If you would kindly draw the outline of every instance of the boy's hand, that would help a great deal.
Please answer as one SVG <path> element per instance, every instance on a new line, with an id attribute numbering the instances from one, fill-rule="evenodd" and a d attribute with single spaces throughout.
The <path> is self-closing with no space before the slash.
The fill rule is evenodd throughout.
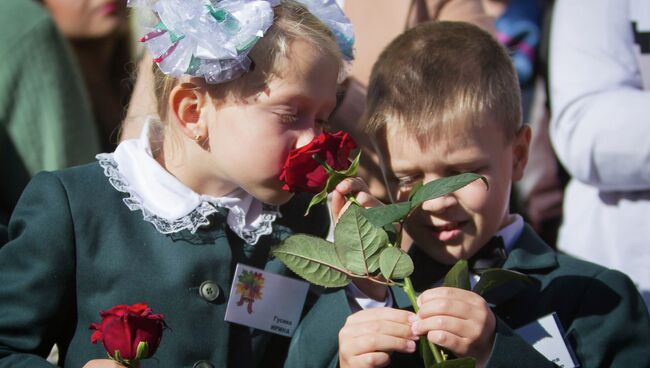
<path id="1" fill-rule="evenodd" d="M 348 317 L 344 326 L 339 333 L 339 364 L 341 368 L 356 367 L 384 367 L 390 363 L 390 354 L 394 351 L 413 353 L 416 349 L 415 341 L 418 337 L 412 334 L 409 319 L 415 316 L 412 312 L 390 308 L 375 308 L 360 311 Z"/>
<path id="2" fill-rule="evenodd" d="M 412 330 L 415 335 L 426 335 L 431 342 L 448 349 L 459 357 L 471 356 L 477 359 L 477 367 L 484 367 L 491 352 L 495 334 L 496 319 L 485 300 L 476 293 L 457 288 L 439 287 L 427 290 L 418 297 L 418 302 L 420 309 L 417 316 L 417 320 L 413 322 Z"/>
<path id="3" fill-rule="evenodd" d="M 368 208 L 383 205 L 383 203 L 371 195 L 367 185 L 364 180 L 358 177 L 347 178 L 338 184 L 332 192 L 332 199 L 331 203 L 332 217 L 336 223 L 347 207 L 347 200 L 346 195 L 350 194 L 354 194 L 356 199 L 362 207 Z"/>

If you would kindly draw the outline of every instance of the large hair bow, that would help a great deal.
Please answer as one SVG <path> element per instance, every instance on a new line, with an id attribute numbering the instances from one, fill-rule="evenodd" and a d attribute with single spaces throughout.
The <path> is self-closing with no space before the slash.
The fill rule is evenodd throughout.
<path id="1" fill-rule="evenodd" d="M 145 45 L 162 71 L 166 74 L 176 77 L 187 75 L 202 77 L 209 83 L 215 84 L 233 80 L 249 70 L 251 62 L 247 54 L 273 23 L 274 16 L 273 7 L 279 5 L 280 0 L 129 0 L 128 5 L 138 9 L 138 21 L 145 33 L 140 39 Z M 344 58 L 349 61 L 353 58 L 352 50 L 354 39 L 352 25 L 334 0 L 299 0 L 307 9 L 329 27 L 335 36 Z"/>

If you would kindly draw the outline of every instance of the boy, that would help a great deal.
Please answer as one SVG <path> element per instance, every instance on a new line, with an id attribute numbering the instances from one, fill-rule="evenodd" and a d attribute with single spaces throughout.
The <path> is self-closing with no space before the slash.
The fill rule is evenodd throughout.
<path id="1" fill-rule="evenodd" d="M 477 359 L 477 366 L 552 367 L 552 355 L 540 353 L 514 331 L 554 312 L 567 345 L 574 352 L 578 364 L 583 367 L 613 366 L 632 367 L 650 366 L 650 322 L 645 306 L 633 284 L 625 274 L 552 252 L 517 215 L 508 213 L 511 183 L 522 178 L 526 164 L 531 133 L 529 127 L 522 124 L 518 81 L 510 59 L 503 47 L 487 33 L 472 25 L 452 22 L 424 23 L 402 34 L 385 49 L 373 69 L 369 86 L 365 128 L 376 140 L 389 190 L 395 201 L 405 200 L 416 183 L 464 172 L 474 172 L 488 178 L 489 191 L 479 180 L 452 194 L 426 202 L 406 221 L 405 230 L 413 245 L 409 251 L 416 265 L 412 279 L 419 293 L 419 314 L 392 308 L 365 309 L 348 317 L 339 335 L 339 362 L 341 367 L 371 367 L 388 365 L 409 366 L 418 362 L 418 354 L 398 354 L 414 352 L 417 336 L 428 339 L 461 357 L 471 356 Z M 432 273 L 442 267 L 436 263 L 451 265 L 459 259 L 470 259 L 487 245 L 495 235 L 501 238 L 506 255 L 495 265 L 527 274 L 532 283 L 504 295 L 492 305 L 473 292 L 436 286 L 440 278 Z M 392 289 L 396 307 L 404 307 L 401 289 Z"/>

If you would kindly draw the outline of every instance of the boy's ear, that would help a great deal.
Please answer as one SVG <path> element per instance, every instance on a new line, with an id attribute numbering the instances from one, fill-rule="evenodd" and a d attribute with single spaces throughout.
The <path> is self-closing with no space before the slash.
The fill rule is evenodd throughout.
<path id="1" fill-rule="evenodd" d="M 525 168 L 528 160 L 529 150 L 531 139 L 531 127 L 527 124 L 523 124 L 519 129 L 514 140 L 512 150 L 513 148 L 513 161 L 512 182 L 520 181 L 523 177 Z"/>
<path id="2" fill-rule="evenodd" d="M 205 94 L 202 88 L 193 83 L 182 83 L 175 86 L 170 93 L 169 102 L 170 111 L 177 121 L 180 129 L 184 134 L 191 139 L 196 140 L 207 137 L 207 125 L 204 119 L 200 119 L 201 114 L 201 110 L 206 100 Z"/>

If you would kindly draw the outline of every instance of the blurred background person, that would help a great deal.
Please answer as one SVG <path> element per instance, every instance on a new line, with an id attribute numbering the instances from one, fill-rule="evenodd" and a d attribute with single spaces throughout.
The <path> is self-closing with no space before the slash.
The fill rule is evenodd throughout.
<path id="1" fill-rule="evenodd" d="M 498 41 L 508 49 L 517 73 L 522 93 L 522 102 L 525 122 L 527 120 L 533 93 L 533 87 L 538 69 L 537 57 L 542 33 L 542 19 L 545 0 L 482 0 L 483 5 L 487 14 L 495 18 L 495 34 Z"/>
<path id="2" fill-rule="evenodd" d="M 550 22 L 554 0 L 482 0 L 487 14 L 495 18 L 496 37 L 509 51 L 519 78 L 522 98 L 522 110 L 524 122 L 530 125 L 532 132 L 529 160 L 522 180 L 514 184 L 512 192 L 511 205 L 513 211 L 520 213 L 550 247 L 556 248 L 557 236 L 562 217 L 562 205 L 564 188 L 568 179 L 553 150 L 550 140 L 549 131 L 551 108 L 548 93 L 548 43 L 550 31 Z"/>
<path id="3" fill-rule="evenodd" d="M 124 119 L 132 88 L 131 72 L 134 68 L 132 38 L 127 15 L 126 0 L 41 0 L 44 6 L 51 14 L 59 29 L 69 42 L 81 70 L 90 98 L 94 117 L 101 140 L 101 152 L 112 152 L 118 143 L 118 129 Z"/>
<path id="4" fill-rule="evenodd" d="M 54 170 L 91 161 L 100 150 L 99 137 L 81 76 L 69 49 L 46 10 L 34 0 L 2 0 L 0 4 L 0 56 L 2 63 L 0 70 L 0 178 L 0 223 L 6 225 L 17 200 L 32 175 L 43 170 Z"/>
<path id="5" fill-rule="evenodd" d="M 121 124 L 130 95 L 131 85 L 129 72 L 132 52 L 125 0 L 116 1 L 96 0 L 3 0 L 0 4 L 0 56 L 3 60 L 3 66 L 0 70 L 0 202 L 0 247 L 7 239 L 6 227 L 13 209 L 29 179 L 40 170 L 54 170 L 90 162 L 98 152 L 113 151 L 117 143 L 117 129 Z M 58 360 L 56 347 L 48 360 L 54 363 Z"/>
<path id="6" fill-rule="evenodd" d="M 650 45 L 650 2 L 646 0 L 556 0 L 550 43 L 550 80 L 552 109 L 551 138 L 557 154 L 571 176 L 565 193 L 563 221 L 558 240 L 559 249 L 571 254 L 627 273 L 638 286 L 647 304 L 650 303 Z"/>

